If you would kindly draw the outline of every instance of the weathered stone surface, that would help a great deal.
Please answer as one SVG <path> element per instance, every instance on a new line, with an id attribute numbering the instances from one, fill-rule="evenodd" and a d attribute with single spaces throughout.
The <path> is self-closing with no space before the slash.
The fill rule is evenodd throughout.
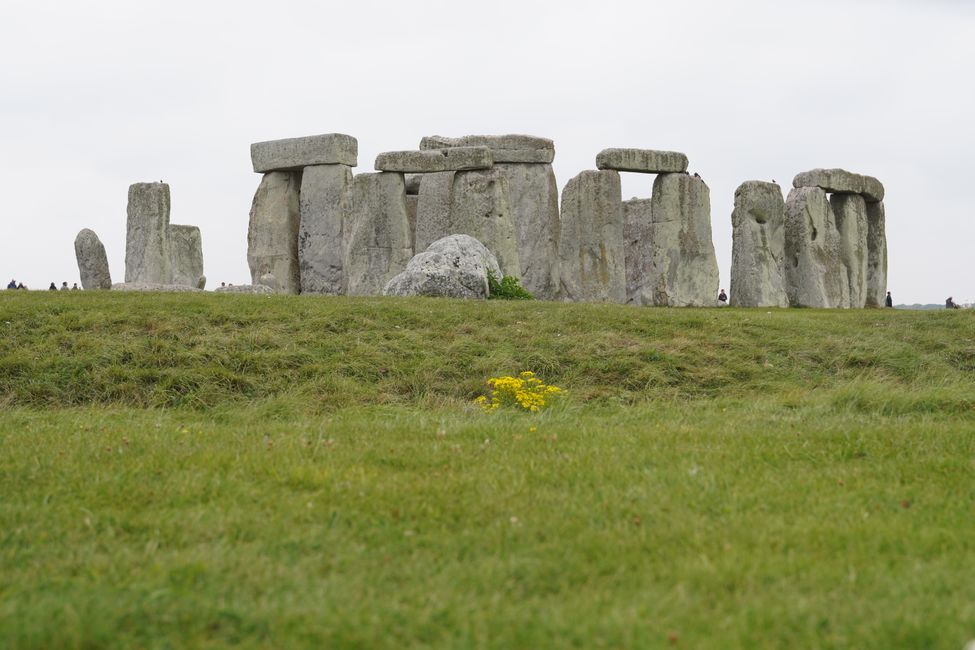
<path id="1" fill-rule="evenodd" d="M 647 285 L 652 273 L 652 200 L 634 198 L 623 202 L 624 220 L 624 247 L 626 282 L 626 303 L 639 306 L 652 304 L 652 293 Z"/>
<path id="2" fill-rule="evenodd" d="M 418 204 L 415 237 L 415 250 L 425 250 L 432 242 L 451 234 L 465 234 L 475 238 L 495 254 L 505 275 L 519 277 L 521 268 L 515 226 L 512 218 L 507 180 L 500 171 L 493 169 L 480 171 L 446 172 L 424 175 Z"/>
<path id="3" fill-rule="evenodd" d="M 797 175 L 793 181 L 794 188 L 813 187 L 818 187 L 830 193 L 847 194 L 858 194 L 863 196 L 867 202 L 883 201 L 885 191 L 884 187 L 877 178 L 848 172 L 842 169 L 815 169 Z"/>
<path id="4" fill-rule="evenodd" d="M 624 221 L 619 173 L 613 171 L 583 171 L 568 182 L 563 190 L 561 209 L 560 276 L 561 298 L 568 301 L 625 303 L 626 297 L 625 256 L 623 246 L 623 227 Z"/>
<path id="5" fill-rule="evenodd" d="M 785 206 L 780 185 L 757 181 L 747 181 L 738 187 L 735 193 L 735 203 L 732 215 L 733 235 L 733 244 L 730 289 L 730 305 L 744 307 L 789 307 L 785 283 Z"/>
<path id="6" fill-rule="evenodd" d="M 248 294 L 271 295 L 275 293 L 274 289 L 268 286 L 260 284 L 254 285 L 231 285 L 218 287 L 214 289 L 214 293 Z"/>
<path id="7" fill-rule="evenodd" d="M 420 190 L 423 174 L 405 174 L 405 190 L 407 195 L 418 195 Z"/>
<path id="8" fill-rule="evenodd" d="M 407 194 L 405 198 L 405 202 L 410 232 L 410 237 L 409 239 L 413 253 L 415 254 L 416 250 L 415 240 L 417 215 L 418 211 L 419 197 L 420 196 Z"/>
<path id="9" fill-rule="evenodd" d="M 255 143 L 251 145 L 251 154 L 253 169 L 257 173 L 298 170 L 308 166 L 339 164 L 355 167 L 357 163 L 357 140 L 352 136 L 341 134 L 325 134 Z"/>
<path id="10" fill-rule="evenodd" d="M 144 292 L 165 292 L 172 293 L 199 292 L 203 290 L 196 287 L 181 285 L 161 283 L 145 283 L 141 282 L 131 283 L 127 282 L 125 283 L 116 283 L 112 285 L 111 289 L 115 291 Z"/>
<path id="11" fill-rule="evenodd" d="M 168 231 L 171 201 L 169 185 L 164 183 L 136 183 L 129 187 L 128 198 L 125 267 L 125 283 L 142 283 L 169 284 L 171 276 L 171 261 L 168 242 Z"/>
<path id="12" fill-rule="evenodd" d="M 74 244 L 81 282 L 84 290 L 111 289 L 112 285 L 108 261 L 104 246 L 95 232 L 89 229 L 83 229 L 77 235 Z"/>
<path id="13" fill-rule="evenodd" d="M 170 262 L 171 275 L 169 283 L 200 288 L 204 288 L 205 282 L 201 234 L 199 228 L 195 226 L 179 225 L 169 225 L 167 234 L 169 240 Z"/>
<path id="14" fill-rule="evenodd" d="M 686 171 L 688 166 L 688 160 L 686 154 L 675 152 L 625 148 L 611 148 L 602 150 L 597 156 L 596 161 L 597 168 L 601 170 L 612 170 L 653 174 L 670 173 L 680 173 Z"/>
<path id="15" fill-rule="evenodd" d="M 352 196 L 353 178 L 350 167 L 343 165 L 320 165 L 307 167 L 303 170 L 300 194 L 300 219 L 298 241 L 299 272 L 301 293 L 313 293 L 339 296 L 345 292 L 346 283 L 343 271 L 344 251 L 343 235 L 353 204 Z"/>
<path id="16" fill-rule="evenodd" d="M 653 243 L 651 276 L 648 283 L 654 306 L 715 306 L 719 287 L 719 273 L 712 240 L 710 213 L 710 195 L 708 186 L 700 179 L 680 173 L 658 175 L 654 182 L 652 197 L 652 220 L 651 239 Z"/>
<path id="17" fill-rule="evenodd" d="M 849 287 L 846 269 L 840 258 L 840 237 L 833 212 L 830 206 L 825 190 L 815 187 L 794 188 L 790 193 L 785 205 L 785 266 L 786 289 L 790 305 L 796 307 L 849 307 Z"/>
<path id="18" fill-rule="evenodd" d="M 833 212 L 840 239 L 839 249 L 840 259 L 846 269 L 849 295 L 849 308 L 863 308 L 866 303 L 868 263 L 868 228 L 866 202 L 862 196 L 850 194 L 833 194 L 830 198 L 830 205 Z"/>
<path id="19" fill-rule="evenodd" d="M 885 230 L 885 209 L 883 201 L 879 202 L 867 203 L 866 207 L 867 211 L 868 233 L 867 237 L 868 259 L 865 306 L 872 307 L 883 307 L 886 296 L 887 278 L 887 244 Z"/>
<path id="20" fill-rule="evenodd" d="M 452 235 L 434 242 L 423 252 L 412 258 L 404 271 L 391 279 L 384 289 L 384 295 L 399 296 L 419 296 L 476 299 L 486 299 L 488 295 L 487 271 L 491 270 L 497 278 L 501 276 L 501 269 L 493 254 L 477 240 L 467 235 Z"/>
<path id="21" fill-rule="evenodd" d="M 296 294 L 300 292 L 300 281 L 298 251 L 298 237 L 300 222 L 300 207 L 299 196 L 301 184 L 301 172 L 271 172 L 264 175 L 253 200 L 249 217 L 247 258 L 253 284 L 263 284 L 258 279 L 269 272 L 276 278 L 283 293 Z"/>
<path id="22" fill-rule="evenodd" d="M 554 159 L 555 152 L 553 140 L 525 135 L 509 134 L 507 135 L 485 136 L 474 135 L 457 138 L 451 138 L 440 136 L 428 136 L 421 139 L 420 150 L 475 146 L 485 146 L 491 149 L 494 163 L 550 164 Z"/>
<path id="23" fill-rule="evenodd" d="M 345 271 L 348 295 L 382 295 L 383 288 L 396 275 L 403 271 L 413 255 L 411 237 L 406 205 L 405 183 L 402 174 L 382 172 L 373 174 L 359 174 L 354 179 L 354 208 L 347 232 Z"/>
<path id="24" fill-rule="evenodd" d="M 495 170 L 504 176 L 507 182 L 511 213 L 515 228 L 520 266 L 521 285 L 539 300 L 556 300 L 559 296 L 559 245 L 560 223 L 557 181 L 551 165 L 503 163 L 495 165 Z"/>
<path id="25" fill-rule="evenodd" d="M 454 171 L 488 169 L 492 167 L 494 162 L 490 150 L 485 147 L 459 147 L 453 148 L 431 150 L 386 152 L 378 155 L 375 162 L 375 169 L 379 171 L 414 173 L 428 173 Z"/>
<path id="26" fill-rule="evenodd" d="M 270 288 L 273 292 L 277 293 L 281 292 L 280 284 L 275 275 L 271 273 L 266 273 L 261 276 L 256 284 L 262 285 Z"/>

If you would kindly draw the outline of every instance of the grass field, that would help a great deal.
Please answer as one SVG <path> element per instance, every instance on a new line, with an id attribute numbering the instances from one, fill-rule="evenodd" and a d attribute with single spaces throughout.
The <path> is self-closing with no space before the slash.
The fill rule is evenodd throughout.
<path id="1" fill-rule="evenodd" d="M 246 296 L 0 292 L 0 648 L 401 648 L 405 647 L 496 648 L 961 648 L 975 633 L 975 316 L 972 312 L 636 309 L 619 306 Z M 488 377 L 531 369 L 568 394 L 542 414 L 483 413 L 472 404 Z"/>

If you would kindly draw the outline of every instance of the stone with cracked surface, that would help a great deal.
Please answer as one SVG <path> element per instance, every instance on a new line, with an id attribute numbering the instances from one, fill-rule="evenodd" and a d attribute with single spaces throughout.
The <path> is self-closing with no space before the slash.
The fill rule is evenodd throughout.
<path id="1" fill-rule="evenodd" d="M 301 293 L 332 295 L 345 294 L 346 282 L 343 270 L 344 254 L 344 228 L 349 220 L 352 208 L 353 175 L 349 166 L 340 164 L 310 166 L 303 169 L 299 201 L 300 218 L 298 238 L 298 255 Z"/>
<path id="2" fill-rule="evenodd" d="M 454 148 L 427 150 L 386 152 L 378 155 L 375 162 L 375 169 L 379 171 L 410 173 L 428 173 L 488 169 L 495 164 L 490 151 L 487 147 L 459 147 Z"/>
<path id="3" fill-rule="evenodd" d="M 171 260 L 169 248 L 168 232 L 171 204 L 169 185 L 164 183 L 138 183 L 130 185 L 128 193 L 125 267 L 125 283 L 171 284 Z"/>
<path id="4" fill-rule="evenodd" d="M 191 293 L 194 292 L 202 292 L 202 289 L 192 286 L 162 283 L 149 283 L 139 282 L 131 283 L 128 282 L 124 283 L 114 283 L 111 288 L 114 291 L 143 292 Z"/>
<path id="5" fill-rule="evenodd" d="M 730 305 L 744 307 L 789 307 L 785 284 L 785 205 L 780 185 L 758 181 L 747 181 L 737 188 L 732 216 L 733 244 L 730 289 Z"/>
<path id="6" fill-rule="evenodd" d="M 550 139 L 518 134 L 508 134 L 491 136 L 473 135 L 454 138 L 439 136 L 428 136 L 421 139 L 420 150 L 475 146 L 485 146 L 491 149 L 494 163 L 549 164 L 553 162 L 555 153 L 554 142 Z"/>
<path id="7" fill-rule="evenodd" d="M 205 285 L 201 234 L 199 228 L 194 226 L 170 224 L 167 233 L 169 241 L 170 263 L 171 274 L 169 283 L 194 287 L 203 289 Z"/>
<path id="8" fill-rule="evenodd" d="M 433 242 L 426 250 L 412 258 L 404 271 L 391 279 L 384 289 L 384 295 L 395 296 L 417 296 L 474 299 L 486 299 L 489 294 L 487 275 L 489 270 L 497 277 L 501 277 L 501 269 L 493 254 L 482 244 L 474 238 L 466 235 L 452 235 Z"/>
<path id="9" fill-rule="evenodd" d="M 77 234 L 74 245 L 81 283 L 84 290 L 108 290 L 112 288 L 111 276 L 105 248 L 95 232 L 89 229 L 83 229 Z"/>
<path id="10" fill-rule="evenodd" d="M 887 244 L 885 230 L 885 204 L 881 201 L 866 204 L 868 229 L 867 240 L 868 257 L 865 306 L 870 307 L 881 307 L 885 304 L 887 284 Z"/>
<path id="11" fill-rule="evenodd" d="M 345 273 L 347 280 L 347 294 L 360 296 L 381 295 L 386 284 L 396 275 L 403 271 L 413 255 L 403 174 L 381 172 L 354 176 L 354 181 L 352 217 L 347 227 Z"/>
<path id="12" fill-rule="evenodd" d="M 862 196 L 853 194 L 833 194 L 830 198 L 830 206 L 833 212 L 840 241 L 840 259 L 846 269 L 849 295 L 849 308 L 863 308 L 866 304 L 868 264 L 868 235 L 867 204 Z"/>
<path id="13" fill-rule="evenodd" d="M 597 171 L 587 170 L 572 178 L 563 189 L 561 207 L 560 258 L 560 298 L 567 301 L 621 303 L 626 302 L 626 281 L 623 230 L 624 220 L 619 173 L 612 171 Z"/>
<path id="14" fill-rule="evenodd" d="M 596 163 L 597 169 L 654 174 L 686 172 L 688 165 L 688 160 L 685 154 L 676 152 L 629 148 L 611 148 L 602 150 L 597 156 Z"/>
<path id="15" fill-rule="evenodd" d="M 264 175 L 253 199 L 249 217 L 247 258 L 253 284 L 263 284 L 259 279 L 265 274 L 271 273 L 278 282 L 278 291 L 289 294 L 298 294 L 300 290 L 300 280 L 298 250 L 298 237 L 300 222 L 300 202 L 301 172 L 270 172 Z"/>
<path id="16" fill-rule="evenodd" d="M 817 187 L 793 188 L 786 201 L 785 212 L 785 271 L 786 289 L 790 305 L 794 307 L 841 308 L 848 307 L 850 298 L 847 271 L 840 258 L 840 235 L 836 225 L 836 221 L 825 190 Z"/>
<path id="17" fill-rule="evenodd" d="M 798 174 L 793 181 L 793 188 L 818 187 L 829 193 L 848 194 L 861 194 L 867 202 L 877 202 L 883 200 L 885 192 L 883 184 L 876 178 L 869 176 L 857 174 L 839 168 L 825 169 L 820 168 Z"/>
<path id="18" fill-rule="evenodd" d="M 623 202 L 624 220 L 624 250 L 626 274 L 626 302 L 635 306 L 652 305 L 652 296 L 647 285 L 652 269 L 652 199 L 634 198 Z"/>
<path id="19" fill-rule="evenodd" d="M 262 284 L 254 284 L 250 285 L 231 285 L 218 287 L 214 289 L 214 293 L 247 294 L 270 295 L 276 293 L 273 288 Z"/>
<path id="20" fill-rule="evenodd" d="M 310 166 L 340 164 L 355 167 L 357 163 L 357 139 L 348 135 L 334 133 L 253 143 L 251 147 L 252 169 L 258 173 L 277 171 L 294 171 Z"/>

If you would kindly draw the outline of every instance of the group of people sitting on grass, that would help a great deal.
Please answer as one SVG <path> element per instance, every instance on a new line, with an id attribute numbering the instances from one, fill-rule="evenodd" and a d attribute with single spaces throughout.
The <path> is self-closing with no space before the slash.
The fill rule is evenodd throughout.
<path id="1" fill-rule="evenodd" d="M 72 287 L 68 287 L 68 282 L 63 282 L 60 289 L 52 281 L 48 289 L 52 291 L 62 290 L 60 291 L 75 290 L 81 290 L 77 283 L 74 283 Z M 26 290 L 29 288 L 21 282 L 19 283 L 14 279 L 11 280 L 6 287 L 9 290 Z"/>
<path id="2" fill-rule="evenodd" d="M 27 288 L 23 283 L 19 283 L 13 279 L 8 284 L 6 288 L 9 290 L 26 290 Z"/>

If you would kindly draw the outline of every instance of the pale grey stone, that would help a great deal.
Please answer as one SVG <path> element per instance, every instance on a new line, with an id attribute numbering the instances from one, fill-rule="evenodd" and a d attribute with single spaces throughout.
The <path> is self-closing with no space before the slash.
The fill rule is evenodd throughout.
<path id="1" fill-rule="evenodd" d="M 359 174 L 354 179 L 354 208 L 347 232 L 346 246 L 347 254 L 345 269 L 348 295 L 381 295 L 384 287 L 393 277 L 403 271 L 412 256 L 412 244 L 406 204 L 405 184 L 402 174 L 382 172 L 373 174 Z"/>
<path id="2" fill-rule="evenodd" d="M 492 136 L 475 135 L 452 138 L 440 136 L 428 136 L 421 139 L 420 150 L 476 146 L 485 146 L 491 149 L 494 163 L 552 164 L 555 155 L 554 142 L 549 139 L 525 135 L 509 134 Z"/>
<path id="3" fill-rule="evenodd" d="M 256 284 L 262 285 L 268 287 L 275 293 L 281 293 L 280 284 L 274 274 L 270 273 L 266 273 L 261 276 Z"/>
<path id="4" fill-rule="evenodd" d="M 863 196 L 867 202 L 876 202 L 884 200 L 885 188 L 880 181 L 873 177 L 853 173 L 840 169 L 815 169 L 797 175 L 793 181 L 794 188 L 813 187 L 818 187 L 830 193 L 849 194 L 858 194 Z"/>
<path id="5" fill-rule="evenodd" d="M 259 277 L 270 272 L 278 280 L 280 291 L 289 294 L 298 294 L 300 290 L 300 280 L 298 250 L 298 237 L 300 222 L 300 202 L 301 172 L 272 172 L 265 174 L 254 196 L 249 217 L 247 258 L 253 284 L 260 284 Z"/>
<path id="6" fill-rule="evenodd" d="M 849 286 L 846 268 L 840 258 L 840 237 L 826 191 L 817 187 L 802 187 L 791 190 L 786 202 L 785 233 L 785 268 L 786 290 L 792 307 L 809 307 L 832 308 L 849 306 Z"/>
<path id="7" fill-rule="evenodd" d="M 718 268 L 712 240 L 710 212 L 710 195 L 708 186 L 700 179 L 680 173 L 658 175 L 654 181 L 652 195 L 652 220 L 651 239 L 653 243 L 651 272 L 648 284 L 654 305 L 675 307 L 698 306 L 712 306 L 716 304 L 719 280 Z"/>
<path id="8" fill-rule="evenodd" d="M 405 190 L 407 195 L 418 195 L 420 190 L 423 174 L 405 174 Z"/>
<path id="9" fill-rule="evenodd" d="M 375 163 L 375 169 L 379 171 L 415 173 L 428 173 L 454 171 L 488 169 L 492 167 L 494 162 L 490 150 L 485 147 L 460 147 L 444 149 L 411 151 L 399 151 L 382 153 L 377 156 Z"/>
<path id="10" fill-rule="evenodd" d="M 730 286 L 730 305 L 743 307 L 789 307 L 785 283 L 785 206 L 781 188 L 778 184 L 756 181 L 747 181 L 737 188 L 732 216 L 733 234 L 733 244 Z"/>
<path id="11" fill-rule="evenodd" d="M 624 221 L 619 173 L 613 171 L 582 171 L 567 183 L 562 192 L 560 246 L 560 297 L 566 301 L 624 303 L 626 299 L 625 257 L 623 243 L 623 229 Z"/>
<path id="12" fill-rule="evenodd" d="M 131 283 L 128 282 L 124 283 L 116 283 L 112 285 L 111 289 L 115 291 L 142 292 L 192 293 L 202 292 L 202 289 L 190 286 L 164 283 L 147 283 L 141 282 Z"/>
<path id="13" fill-rule="evenodd" d="M 125 283 L 170 284 L 171 272 L 171 263 L 167 230 L 169 225 L 171 200 L 169 185 L 164 183 L 137 183 L 130 186 L 128 193 L 125 269 Z"/>
<path id="14" fill-rule="evenodd" d="M 624 248 L 626 279 L 626 303 L 634 305 L 652 305 L 652 294 L 647 284 L 651 276 L 653 244 L 652 239 L 652 200 L 634 198 L 623 202 L 624 220 Z"/>
<path id="15" fill-rule="evenodd" d="M 557 180 L 550 164 L 535 164 L 501 163 L 495 165 L 495 170 L 504 176 L 507 182 L 512 218 L 515 228 L 520 266 L 521 285 L 538 300 L 556 300 L 559 296 L 559 243 L 560 223 Z"/>
<path id="16" fill-rule="evenodd" d="M 865 305 L 869 307 L 879 307 L 885 304 L 887 285 L 887 244 L 885 230 L 885 209 L 883 201 L 879 202 L 867 203 L 867 211 L 868 233 L 867 237 L 868 259 Z"/>
<path id="17" fill-rule="evenodd" d="M 201 234 L 199 228 L 195 226 L 179 225 L 168 225 L 168 232 L 171 276 L 169 280 L 169 284 L 174 284 L 202 288 L 201 281 L 205 285 Z"/>
<path id="18" fill-rule="evenodd" d="M 352 208 L 353 176 L 350 167 L 343 165 L 318 165 L 307 167 L 303 170 L 300 194 L 300 220 L 298 240 L 298 250 L 301 293 L 336 295 L 344 294 L 346 286 L 343 270 L 344 248 L 344 229 Z"/>
<path id="19" fill-rule="evenodd" d="M 416 218 L 415 250 L 425 250 L 432 242 L 451 234 L 465 234 L 475 238 L 495 254 L 505 275 L 519 277 L 521 268 L 515 226 L 512 217 L 507 179 L 500 171 L 492 169 L 479 171 L 445 172 L 425 175 L 421 185 Z"/>
<path id="20" fill-rule="evenodd" d="M 655 174 L 668 173 L 680 173 L 686 171 L 688 166 L 688 160 L 685 154 L 677 152 L 627 148 L 611 148 L 602 150 L 597 156 L 596 163 L 598 169 Z"/>
<path id="21" fill-rule="evenodd" d="M 251 154 L 253 170 L 258 173 L 273 171 L 282 171 L 299 170 L 308 166 L 339 164 L 355 167 L 357 163 L 357 140 L 352 136 L 335 133 L 255 143 L 251 145 Z"/>
<path id="22" fill-rule="evenodd" d="M 866 304 L 868 261 L 868 228 L 866 202 L 862 196 L 853 194 L 833 194 L 830 198 L 830 205 L 833 212 L 840 239 L 840 259 L 846 269 L 849 294 L 849 308 L 863 308 Z"/>
<path id="23" fill-rule="evenodd" d="M 273 288 L 263 284 L 258 284 L 254 285 L 231 285 L 218 287 L 214 289 L 214 293 L 245 294 L 270 295 L 276 293 Z"/>
<path id="24" fill-rule="evenodd" d="M 414 255 L 416 251 L 416 241 L 415 237 L 416 233 L 416 226 L 419 200 L 419 196 L 407 194 L 405 198 L 405 202 L 409 227 L 409 241 Z"/>
<path id="25" fill-rule="evenodd" d="M 95 232 L 89 229 L 83 229 L 77 235 L 74 244 L 81 282 L 83 290 L 106 290 L 111 289 L 112 285 L 108 261 L 104 246 Z"/>
<path id="26" fill-rule="evenodd" d="M 201 275 L 196 286 L 197 289 L 204 290 L 206 285 L 207 279 L 205 275 Z"/>
<path id="27" fill-rule="evenodd" d="M 487 248 L 474 238 L 466 235 L 452 235 L 434 242 L 423 252 L 412 258 L 404 271 L 391 279 L 384 289 L 384 295 L 397 296 L 418 296 L 475 299 L 486 299 L 489 293 L 487 275 L 489 269 L 496 277 L 501 278 L 501 269 L 495 257 Z"/>

